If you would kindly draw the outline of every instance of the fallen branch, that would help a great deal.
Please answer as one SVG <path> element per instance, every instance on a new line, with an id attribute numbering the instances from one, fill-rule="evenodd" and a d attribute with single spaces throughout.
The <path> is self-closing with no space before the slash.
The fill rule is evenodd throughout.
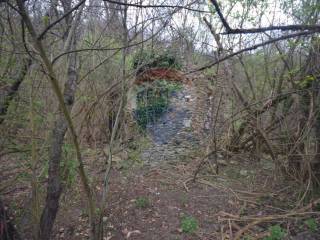
<path id="1" fill-rule="evenodd" d="M 264 216 L 258 217 L 254 216 L 240 217 L 240 216 L 224 212 L 220 212 L 219 215 L 221 221 L 231 221 L 229 220 L 236 221 L 252 221 L 244 227 L 237 231 L 236 236 L 235 234 L 234 240 L 236 240 L 240 239 L 242 235 L 254 226 L 260 223 L 265 222 L 282 219 L 285 219 L 298 216 L 311 215 L 320 215 L 320 213 L 319 212 L 311 211 L 307 211 L 311 209 L 316 205 L 320 203 L 320 199 L 317 199 L 306 206 L 301 208 L 300 209 L 291 211 L 285 214 L 273 215 Z"/>

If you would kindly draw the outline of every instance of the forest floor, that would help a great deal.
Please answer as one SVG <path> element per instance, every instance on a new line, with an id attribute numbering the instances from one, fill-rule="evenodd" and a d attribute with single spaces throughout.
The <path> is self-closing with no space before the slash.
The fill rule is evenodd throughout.
<path id="1" fill-rule="evenodd" d="M 320 239 L 319 205 L 305 205 L 311 200 L 298 193 L 304 193 L 300 186 L 283 178 L 267 160 L 256 161 L 245 155 L 231 156 L 219 159 L 219 175 L 207 167 L 202 169 L 195 181 L 193 181 L 194 170 L 198 167 L 202 154 L 199 143 L 190 130 L 190 115 L 188 111 L 190 102 L 189 91 L 176 95 L 169 108 L 169 112 L 153 125 L 147 127 L 148 137 L 144 137 L 134 143 L 125 159 L 115 156 L 115 163 L 111 172 L 107 206 L 104 216 L 106 240 L 176 240 L 255 239 L 278 240 L 284 239 L 303 240 L 313 240 Z M 88 239 L 89 233 L 85 199 L 80 183 L 74 181 L 71 187 L 67 187 L 61 199 L 61 205 L 55 225 L 53 239 L 66 239 L 71 240 Z M 15 205 L 10 206 L 16 218 L 20 220 L 20 224 L 30 220 L 25 210 L 29 208 L 30 202 L 25 201 L 30 194 L 30 188 L 25 184 L 20 188 L 8 191 L 4 198 L 7 203 L 14 199 Z M 90 176 L 95 176 L 91 180 L 97 193 L 101 193 L 101 180 L 103 176 L 104 158 L 97 159 L 97 153 L 92 150 L 88 149 L 85 157 Z M 181 106 L 181 101 L 186 103 Z"/>
<path id="2" fill-rule="evenodd" d="M 249 161 L 243 161 L 241 165 L 232 160 L 228 161 L 229 165 L 223 167 L 218 176 L 210 173 L 201 174 L 194 183 L 191 179 L 195 162 L 189 159 L 171 164 L 167 162 L 152 167 L 148 166 L 139 167 L 129 170 L 112 170 L 110 188 L 105 217 L 107 237 L 104 239 L 117 240 L 125 239 L 146 240 L 184 240 L 199 239 L 203 240 L 226 239 L 232 239 L 249 224 L 254 222 L 258 219 L 266 219 L 253 225 L 245 231 L 244 238 L 238 239 L 262 239 L 268 235 L 271 226 L 281 226 L 280 232 L 288 232 L 293 237 L 285 239 L 303 240 L 320 239 L 318 228 L 319 219 L 313 214 L 304 214 L 310 212 L 312 208 L 299 208 L 296 201 L 297 197 L 293 195 L 297 190 L 295 185 L 281 184 L 283 178 L 276 181 L 273 173 L 263 168 L 263 164 L 254 164 Z M 55 232 L 55 239 L 88 239 L 87 217 L 84 201 L 80 192 L 73 190 L 65 194 L 57 221 Z M 313 229 L 312 223 L 310 219 L 315 219 L 316 223 Z M 305 222 L 309 220 L 310 226 Z M 269 238 L 274 240 L 279 238 Z"/>
<path id="3" fill-rule="evenodd" d="M 303 240 L 320 239 L 318 215 L 305 213 L 312 211 L 312 207 L 302 208 L 301 196 L 297 195 L 299 186 L 295 183 L 282 178 L 280 174 L 274 171 L 275 167 L 267 160 L 255 161 L 244 155 L 239 155 L 218 160 L 220 166 L 218 175 L 207 167 L 203 168 L 196 180 L 193 181 L 194 171 L 201 160 L 202 152 L 196 135 L 192 132 L 190 127 L 192 103 L 192 92 L 187 88 L 173 96 L 168 111 L 160 119 L 146 129 L 149 136 L 134 144 L 133 149 L 126 161 L 116 156 L 114 168 L 111 173 L 109 194 L 105 216 L 107 239 L 112 240 L 132 239 L 139 240 L 196 240 L 235 239 L 244 232 L 240 239 L 257 239 L 278 240 L 284 239 L 286 234 L 288 239 Z M 86 239 L 88 235 L 87 218 L 82 199 L 78 199 L 73 196 L 84 196 L 73 190 L 67 194 L 59 214 L 56 226 L 56 239 Z M 96 179 L 102 179 L 102 172 L 95 172 Z M 128 162 L 134 159 L 137 163 L 131 166 Z M 70 207 L 70 202 L 74 202 L 74 207 Z M 270 228 L 272 233 L 270 238 L 266 238 L 270 233 Z M 97 191 L 101 190 L 97 184 Z"/>

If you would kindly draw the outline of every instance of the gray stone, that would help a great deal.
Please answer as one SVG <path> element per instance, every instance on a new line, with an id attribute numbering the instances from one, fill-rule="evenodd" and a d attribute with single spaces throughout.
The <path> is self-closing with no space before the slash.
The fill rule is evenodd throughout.
<path id="1" fill-rule="evenodd" d="M 191 119 L 184 119 L 183 122 L 184 127 L 188 127 L 187 128 L 191 127 Z"/>
<path id="2" fill-rule="evenodd" d="M 222 165 L 227 166 L 228 165 L 227 161 L 226 161 L 222 159 L 218 159 L 217 161 L 219 165 Z"/>
<path id="3" fill-rule="evenodd" d="M 146 128 L 147 133 L 153 141 L 153 145 L 141 153 L 141 159 L 149 164 L 153 166 L 162 161 L 172 162 L 190 158 L 190 152 L 199 145 L 199 141 L 191 128 L 192 109 L 190 103 L 185 100 L 187 98 L 191 99 L 191 94 L 190 89 L 185 89 L 171 96 L 170 103 L 168 109 L 156 122 L 148 124 Z"/>
<path id="4" fill-rule="evenodd" d="M 248 175 L 248 171 L 243 169 L 241 170 L 240 171 L 240 175 L 243 176 L 247 176 Z"/>

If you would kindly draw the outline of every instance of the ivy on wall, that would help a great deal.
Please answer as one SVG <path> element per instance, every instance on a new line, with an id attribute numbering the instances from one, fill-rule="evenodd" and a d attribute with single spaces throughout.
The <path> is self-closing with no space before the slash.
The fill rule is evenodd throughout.
<path id="1" fill-rule="evenodd" d="M 163 114 L 168 108 L 170 101 L 170 96 L 175 92 L 182 89 L 182 85 L 178 83 L 168 82 L 164 80 L 157 80 L 152 85 L 144 86 L 140 87 L 137 96 L 137 108 L 135 111 L 135 117 L 139 126 L 144 130 L 148 124 L 156 122 Z"/>

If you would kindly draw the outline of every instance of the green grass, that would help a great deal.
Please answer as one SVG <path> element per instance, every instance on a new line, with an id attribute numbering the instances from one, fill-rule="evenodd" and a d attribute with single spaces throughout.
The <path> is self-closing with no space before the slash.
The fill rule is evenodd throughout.
<path id="1" fill-rule="evenodd" d="M 135 204 L 137 208 L 143 209 L 148 208 L 151 204 L 150 205 L 150 201 L 147 197 L 141 196 L 135 199 Z"/>

